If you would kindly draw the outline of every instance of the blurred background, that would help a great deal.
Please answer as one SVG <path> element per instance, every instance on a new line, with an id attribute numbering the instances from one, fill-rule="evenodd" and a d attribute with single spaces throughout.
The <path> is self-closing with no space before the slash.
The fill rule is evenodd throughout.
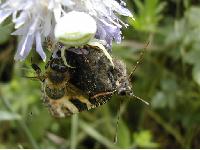
<path id="1" fill-rule="evenodd" d="M 9 19 L 0 26 L 0 129 L 0 148 L 200 148 L 200 51 L 200 0 L 127 0 L 127 6 L 133 13 L 136 21 L 130 20 L 126 20 L 130 24 L 129 28 L 123 30 L 124 40 L 120 45 L 113 45 L 113 55 L 122 59 L 126 62 L 128 70 L 130 73 L 146 44 L 150 41 L 147 50 L 141 63 L 135 72 L 132 82 L 134 94 L 150 102 L 149 106 L 134 98 L 114 96 L 111 101 L 100 107 L 63 119 L 54 119 L 48 112 L 47 108 L 43 105 L 41 97 L 41 85 L 39 81 L 30 79 L 25 76 L 35 76 L 30 64 L 30 58 L 27 58 L 25 62 L 14 62 L 13 58 L 15 53 L 17 41 L 16 37 L 9 35 L 13 30 L 13 24 L 9 22 Z M 118 142 L 114 145 L 114 139 L 116 132 L 116 123 L 119 106 L 121 106 L 121 115 L 117 132 Z M 40 67 L 44 69 L 44 63 L 36 59 L 35 62 L 39 63 Z M 122 105 L 119 101 L 123 101 Z"/>

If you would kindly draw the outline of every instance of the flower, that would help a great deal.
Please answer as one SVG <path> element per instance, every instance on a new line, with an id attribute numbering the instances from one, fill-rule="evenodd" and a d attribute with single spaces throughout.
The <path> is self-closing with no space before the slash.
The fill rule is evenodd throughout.
<path id="1" fill-rule="evenodd" d="M 16 31 L 11 34 L 16 35 L 20 35 L 21 39 L 19 43 L 17 52 L 15 56 L 16 61 L 17 60 L 24 60 L 29 53 L 32 47 L 32 46 L 34 42 L 36 46 L 36 50 L 40 55 L 43 60 L 47 59 L 46 58 L 46 55 L 43 50 L 42 45 L 43 40 L 44 42 L 44 37 L 46 37 L 50 35 L 51 34 L 54 27 L 54 19 L 53 15 L 56 16 L 54 17 L 59 16 L 61 10 L 61 3 L 52 3 L 55 1 L 51 0 L 14 0 L 16 1 L 11 0 L 7 0 L 5 3 L 1 4 L 0 9 L 0 23 L 4 21 L 8 16 L 12 15 L 12 20 L 15 25 Z"/>
<path id="2" fill-rule="evenodd" d="M 46 55 L 42 48 L 42 44 L 46 37 L 50 37 L 55 40 L 54 29 L 57 23 L 68 13 L 72 11 L 83 12 L 91 16 L 96 22 L 97 29 L 95 34 L 95 38 L 100 40 L 104 40 L 107 46 L 107 47 L 111 47 L 113 39 L 118 43 L 122 42 L 121 41 L 121 29 L 124 24 L 125 27 L 129 26 L 118 18 L 117 14 L 125 16 L 132 17 L 132 15 L 128 9 L 114 0 L 14 0 L 7 0 L 4 2 L 0 3 L 0 24 L 8 17 L 12 15 L 12 20 L 15 25 L 16 31 L 11 34 L 20 36 L 20 40 L 15 58 L 17 60 L 24 60 L 28 55 L 31 50 L 34 43 L 36 50 L 43 60 L 45 61 Z"/>

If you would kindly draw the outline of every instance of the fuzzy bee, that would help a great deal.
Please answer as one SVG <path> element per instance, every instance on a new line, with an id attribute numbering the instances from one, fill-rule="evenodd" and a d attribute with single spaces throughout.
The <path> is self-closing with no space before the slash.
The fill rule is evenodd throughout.
<path id="1" fill-rule="evenodd" d="M 108 102 L 111 98 L 113 94 L 123 95 L 127 95 L 129 96 L 133 95 L 132 89 L 129 80 L 127 73 L 125 64 L 120 60 L 112 57 L 112 63 L 110 60 L 100 48 L 96 46 L 86 45 L 78 48 L 72 47 L 65 50 L 65 58 L 67 62 L 71 67 L 65 66 L 62 55 L 58 50 L 56 58 L 51 58 L 49 62 L 45 65 L 45 73 L 42 73 L 40 68 L 36 64 L 32 64 L 32 68 L 36 71 L 37 77 L 42 83 L 43 98 L 44 102 L 47 106 L 51 114 L 56 117 L 62 117 L 69 116 L 73 114 L 78 113 L 82 111 L 97 107 Z"/>
<path id="2" fill-rule="evenodd" d="M 48 108 L 51 114 L 56 117 L 63 117 L 68 116 L 72 114 L 77 113 L 81 111 L 86 109 L 90 109 L 92 106 L 88 101 L 88 100 L 87 96 L 83 94 L 83 92 L 71 84 L 69 82 L 70 78 L 70 74 L 68 68 L 68 67 L 63 64 L 63 60 L 61 58 L 57 58 L 49 61 L 45 67 L 45 73 L 43 74 L 42 75 L 41 70 L 37 65 L 33 64 L 32 63 L 32 68 L 36 71 L 37 75 L 37 78 L 42 82 L 42 86 L 43 98 L 45 104 Z"/>

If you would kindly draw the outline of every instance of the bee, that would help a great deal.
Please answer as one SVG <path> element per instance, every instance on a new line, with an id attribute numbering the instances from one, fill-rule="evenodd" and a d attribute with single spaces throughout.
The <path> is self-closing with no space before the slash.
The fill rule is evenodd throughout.
<path id="1" fill-rule="evenodd" d="M 106 103 L 111 99 L 113 94 L 122 95 L 122 96 L 126 95 L 130 96 L 133 95 L 132 88 L 127 74 L 126 65 L 120 60 L 116 58 L 112 58 L 112 63 L 100 48 L 96 46 L 85 45 L 81 47 L 72 47 L 65 50 L 65 58 L 68 64 L 74 67 L 69 67 L 65 65 L 63 58 L 60 51 L 57 51 L 56 56 L 51 58 L 46 65 L 44 74 L 41 70 L 36 64 L 32 64 L 32 68 L 35 70 L 38 79 L 42 82 L 43 100 L 45 104 L 48 108 L 51 114 L 56 117 L 62 118 L 86 110 L 97 107 Z"/>
<path id="2" fill-rule="evenodd" d="M 42 75 L 41 70 L 36 64 L 32 64 L 32 68 L 36 71 L 37 77 L 42 83 L 43 101 L 44 103 L 48 108 L 51 114 L 56 117 L 63 117 L 68 116 L 72 114 L 77 113 L 85 109 L 89 109 L 93 106 L 87 101 L 87 96 L 83 94 L 81 90 L 77 89 L 76 87 L 69 83 L 70 76 L 68 68 L 64 65 L 63 64 L 63 60 L 60 58 L 57 58 L 50 60 L 45 67 L 45 73 L 43 74 Z"/>

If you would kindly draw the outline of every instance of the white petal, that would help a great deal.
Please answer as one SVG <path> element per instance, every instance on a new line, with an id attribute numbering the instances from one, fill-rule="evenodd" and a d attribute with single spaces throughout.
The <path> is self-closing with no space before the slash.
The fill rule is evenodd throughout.
<path id="1" fill-rule="evenodd" d="M 55 4 L 55 0 L 50 0 L 50 2 L 48 4 L 48 9 L 52 10 L 54 8 Z"/>
<path id="2" fill-rule="evenodd" d="M 35 35 L 30 35 L 26 34 L 28 35 L 24 35 L 21 40 L 18 46 L 18 48 L 17 52 L 15 56 L 15 60 L 24 60 L 28 55 L 32 47 L 34 36 Z"/>
<path id="3" fill-rule="evenodd" d="M 29 30 L 29 34 L 34 34 L 37 29 L 38 31 L 39 17 L 37 16 L 30 25 Z"/>
<path id="4" fill-rule="evenodd" d="M 64 6 L 71 7 L 74 5 L 76 5 L 74 4 L 76 3 L 71 0 L 61 0 L 61 2 Z"/>
<path id="5" fill-rule="evenodd" d="M 12 21 L 15 21 L 17 17 L 17 11 L 14 11 L 12 15 Z"/>
<path id="6" fill-rule="evenodd" d="M 42 45 L 41 36 L 39 32 L 37 32 L 36 35 L 36 50 L 43 60 L 44 62 L 46 59 L 46 55 L 43 50 Z"/>
<path id="7" fill-rule="evenodd" d="M 48 13 L 46 19 L 45 18 L 44 23 L 43 27 L 44 25 L 43 30 L 42 32 L 45 37 L 47 37 L 50 33 L 52 29 L 52 22 L 51 24 L 52 20 L 52 13 Z"/>
<path id="8" fill-rule="evenodd" d="M 15 23 L 15 27 L 16 29 L 23 25 L 27 19 L 27 13 L 26 12 L 22 12 L 19 17 L 12 21 Z"/>
<path id="9" fill-rule="evenodd" d="M 59 6 L 55 8 L 53 12 L 54 12 L 54 15 L 56 22 L 60 19 L 62 10 L 61 5 L 59 5 Z"/>
<path id="10" fill-rule="evenodd" d="M 120 14 L 121 15 L 132 17 L 132 15 L 130 11 L 122 6 L 116 1 L 115 0 L 111 0 L 107 1 L 109 0 L 104 0 L 104 3 L 107 3 L 107 6 L 111 8 L 113 9 L 111 10 L 113 10 Z"/>
<path id="11" fill-rule="evenodd" d="M 26 35 L 28 31 L 29 27 L 29 24 L 26 24 L 24 25 L 12 33 L 10 34 L 13 35 Z"/>
<path id="12" fill-rule="evenodd" d="M 30 50 L 28 49 L 31 49 L 33 41 L 33 35 L 28 35 L 27 33 L 27 35 L 23 40 L 22 38 L 22 42 L 21 40 L 22 44 L 21 49 L 19 54 L 21 55 L 19 56 L 26 56 L 24 55 L 28 52 L 25 52 Z"/>
<path id="13" fill-rule="evenodd" d="M 10 14 L 11 16 L 12 11 L 10 10 L 5 11 L 7 10 L 3 11 L 5 10 L 3 10 L 0 10 L 0 25 Z"/>

